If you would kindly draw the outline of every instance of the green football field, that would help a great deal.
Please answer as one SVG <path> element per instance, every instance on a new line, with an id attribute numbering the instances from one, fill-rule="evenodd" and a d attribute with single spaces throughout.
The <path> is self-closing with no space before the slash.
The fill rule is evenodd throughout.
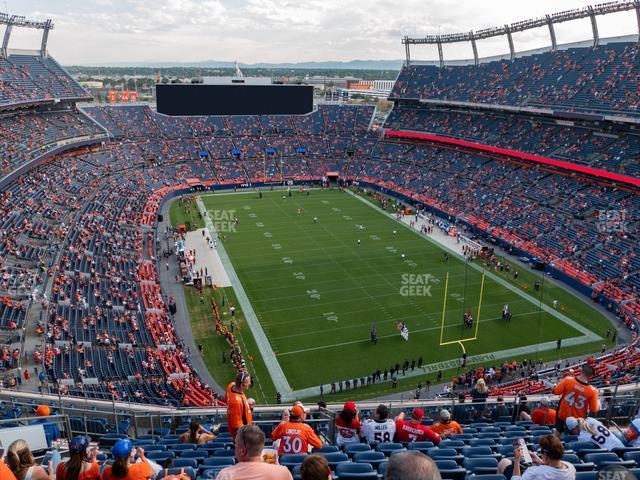
<path id="1" fill-rule="evenodd" d="M 264 192 L 261 199 L 256 193 L 216 194 L 203 197 L 209 217 L 218 227 L 222 243 L 267 340 L 273 355 L 262 358 L 256 342 L 248 338 L 249 352 L 262 376 L 266 401 L 272 401 L 273 384 L 266 377 L 275 373 L 274 358 L 280 366 L 291 389 L 302 397 L 313 396 L 307 388 L 369 374 L 379 368 L 383 370 L 395 364 L 422 358 L 425 368 L 423 376 L 438 370 L 450 371 L 452 366 L 446 361 L 460 358 L 463 344 L 468 356 L 496 364 L 506 351 L 510 358 L 536 357 L 546 343 L 546 358 L 586 352 L 594 347 L 607 328 L 608 320 L 589 306 L 547 282 L 540 293 L 530 288 L 536 278 L 532 272 L 521 272 L 518 280 L 496 272 L 485 272 L 480 264 L 468 264 L 451 253 L 447 262 L 440 246 L 373 207 L 371 203 L 344 192 L 312 190 L 309 196 L 297 192 L 283 198 L 283 191 Z M 405 342 L 396 329 L 398 321 L 404 321 L 409 329 L 409 340 Z M 548 345 L 560 338 L 568 348 L 550 354 Z M 508 304 L 514 318 L 509 324 L 501 319 L 503 304 Z M 463 327 L 463 313 L 470 310 L 475 322 L 472 328 Z M 378 341 L 375 346 L 369 339 L 373 321 L 377 329 Z M 554 299 L 560 300 L 557 312 L 549 307 Z M 228 228 L 226 221 L 238 217 L 238 223 Z M 357 396 L 367 396 L 365 388 Z"/>

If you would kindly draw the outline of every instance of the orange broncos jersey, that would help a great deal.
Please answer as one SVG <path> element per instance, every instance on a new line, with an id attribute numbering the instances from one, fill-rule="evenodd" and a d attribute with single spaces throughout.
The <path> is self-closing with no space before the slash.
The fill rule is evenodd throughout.
<path id="1" fill-rule="evenodd" d="M 231 382 L 226 389 L 227 407 L 227 413 L 228 429 L 234 439 L 238 429 L 244 425 L 248 425 L 252 423 L 252 413 L 245 394 L 243 393 L 233 391 L 232 388 L 235 384 Z"/>
<path id="2" fill-rule="evenodd" d="M 318 437 L 310 426 L 302 422 L 281 422 L 273 431 L 271 436 L 274 441 L 279 439 L 280 441 L 278 452 L 279 455 L 288 454 L 304 454 L 308 453 L 309 445 L 315 448 L 323 447 L 322 440 Z"/>
<path id="3" fill-rule="evenodd" d="M 442 436 L 446 436 L 456 434 L 462 434 L 463 431 L 459 423 L 453 420 L 452 420 L 447 423 L 441 422 L 436 423 L 430 427 L 431 429 L 438 434 Z"/>
<path id="4" fill-rule="evenodd" d="M 561 396 L 557 413 L 557 419 L 564 420 L 571 416 L 578 418 L 585 418 L 588 410 L 592 414 L 598 413 L 599 408 L 598 391 L 589 384 L 584 383 L 574 377 L 565 377 L 553 388 L 553 393 Z"/>

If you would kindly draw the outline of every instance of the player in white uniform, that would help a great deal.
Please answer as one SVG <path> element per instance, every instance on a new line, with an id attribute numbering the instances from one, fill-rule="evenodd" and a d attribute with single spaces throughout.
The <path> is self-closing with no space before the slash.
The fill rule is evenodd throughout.
<path id="1" fill-rule="evenodd" d="M 625 446 L 621 440 L 599 421 L 592 417 L 582 418 L 568 417 L 565 422 L 569 434 L 578 435 L 578 440 L 586 442 L 588 441 L 603 449 L 610 451 L 617 448 L 624 448 Z"/>
<path id="2" fill-rule="evenodd" d="M 370 445 L 374 446 L 383 442 L 393 442 L 394 437 L 396 430 L 396 425 L 394 420 L 389 418 L 389 409 L 385 404 L 380 404 L 377 408 L 374 414 L 374 419 L 368 419 L 363 422 L 361 429 L 360 436 Z"/>

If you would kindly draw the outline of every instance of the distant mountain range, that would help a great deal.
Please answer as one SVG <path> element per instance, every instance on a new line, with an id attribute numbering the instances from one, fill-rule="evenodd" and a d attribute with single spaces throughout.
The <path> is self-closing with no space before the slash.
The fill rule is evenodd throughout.
<path id="1" fill-rule="evenodd" d="M 324 69 L 347 70 L 398 70 L 402 67 L 403 60 L 353 60 L 351 61 L 333 61 L 311 62 L 287 63 L 260 63 L 248 64 L 240 63 L 240 68 L 265 68 L 284 69 L 288 68 L 295 69 Z M 235 62 L 209 60 L 202 62 L 136 62 L 98 63 L 84 64 L 88 66 L 121 67 L 136 67 L 159 68 L 169 67 L 234 68 Z"/>

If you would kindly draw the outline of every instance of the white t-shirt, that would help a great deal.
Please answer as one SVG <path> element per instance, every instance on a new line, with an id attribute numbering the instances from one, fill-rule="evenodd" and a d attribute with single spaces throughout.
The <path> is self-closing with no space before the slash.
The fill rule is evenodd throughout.
<path id="1" fill-rule="evenodd" d="M 591 417 L 585 419 L 588 426 L 597 432 L 593 435 L 586 431 L 581 431 L 578 437 L 578 441 L 589 441 L 603 449 L 610 450 L 617 448 L 623 448 L 625 447 L 621 440 L 617 437 L 599 421 Z"/>
<path id="2" fill-rule="evenodd" d="M 381 420 L 368 419 L 363 422 L 361 430 L 360 436 L 365 439 L 368 444 L 375 444 L 383 442 L 392 442 L 396 431 L 396 426 L 395 421 L 391 419 Z"/>
<path id="3" fill-rule="evenodd" d="M 537 465 L 529 467 L 520 477 L 512 476 L 511 480 L 575 480 L 576 471 L 574 466 L 570 463 L 563 461 L 561 463 L 567 468 L 557 468 L 547 465 Z"/>

